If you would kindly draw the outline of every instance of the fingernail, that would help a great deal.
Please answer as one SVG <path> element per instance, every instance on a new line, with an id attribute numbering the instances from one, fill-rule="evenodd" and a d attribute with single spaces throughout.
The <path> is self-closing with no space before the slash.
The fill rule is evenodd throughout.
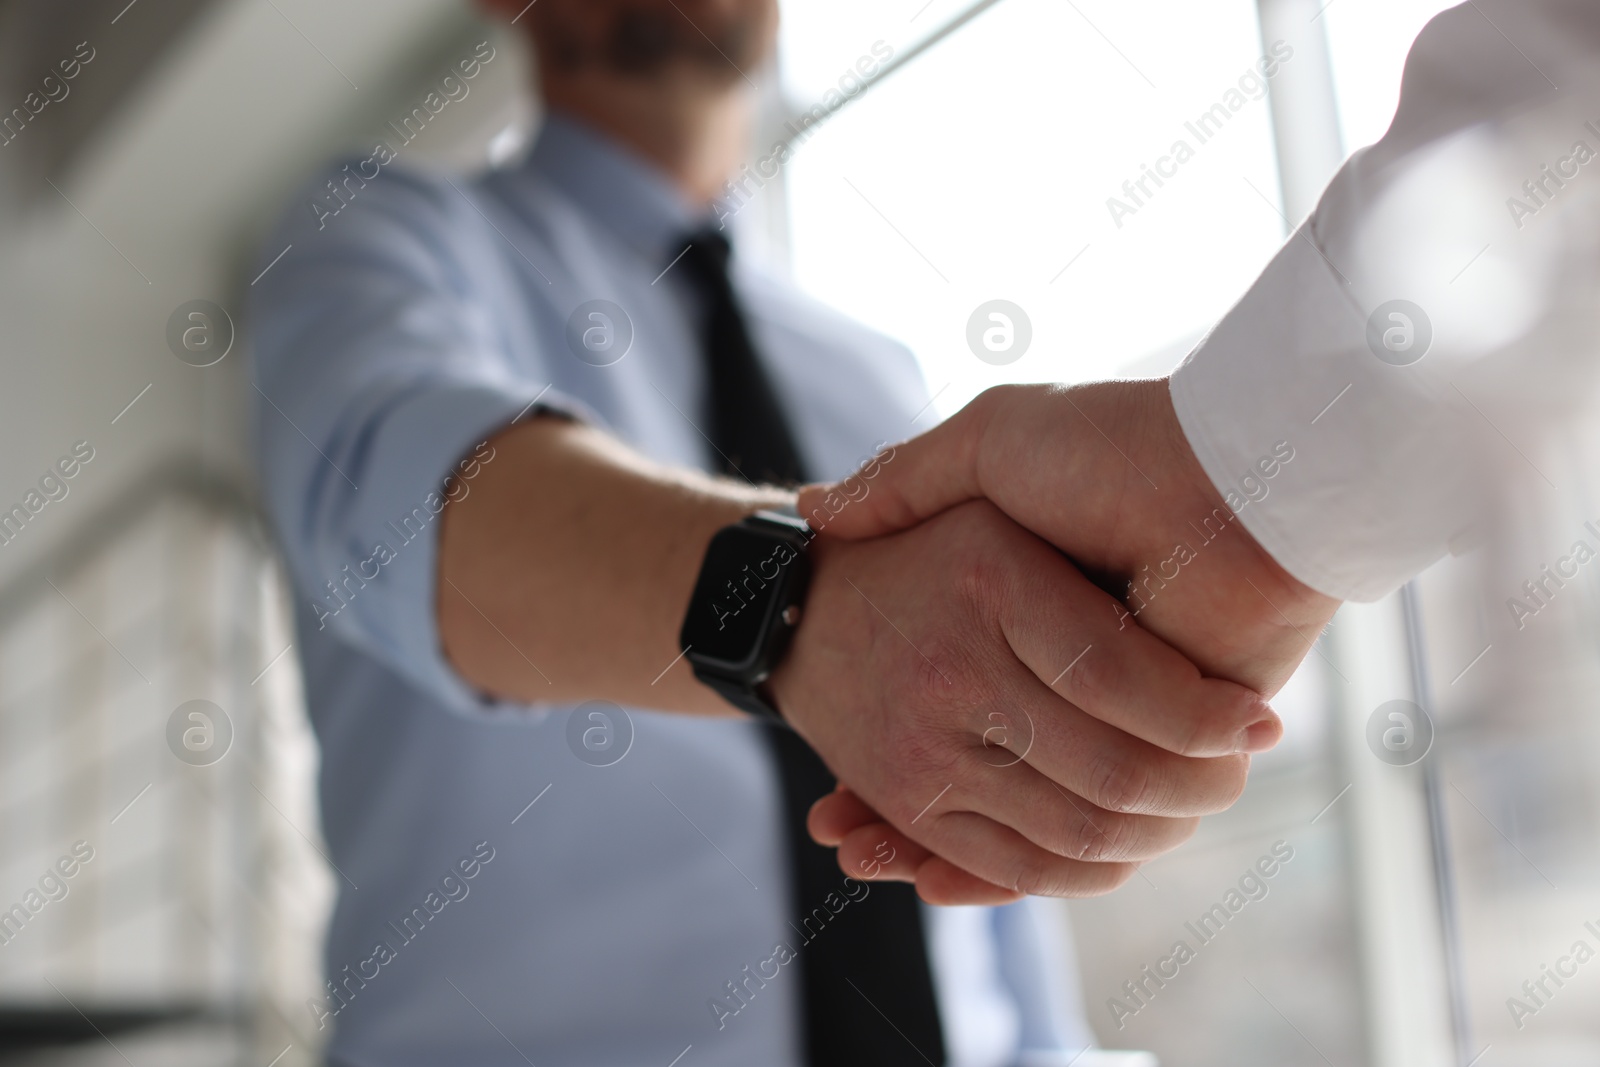
<path id="1" fill-rule="evenodd" d="M 1253 754 L 1264 752 L 1276 746 L 1282 735 L 1281 722 L 1275 718 L 1260 720 L 1241 732 L 1237 752 Z"/>

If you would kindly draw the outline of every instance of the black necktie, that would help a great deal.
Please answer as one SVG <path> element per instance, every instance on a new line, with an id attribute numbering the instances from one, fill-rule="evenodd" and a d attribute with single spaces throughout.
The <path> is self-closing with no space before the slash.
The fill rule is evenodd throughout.
<path id="1" fill-rule="evenodd" d="M 807 1063 L 814 1067 L 921 1067 L 944 1064 L 945 1052 L 917 900 L 910 885 L 877 882 L 863 898 L 866 883 L 846 883 L 833 851 L 814 844 L 804 825 L 811 804 L 836 786 L 822 760 L 792 731 L 775 725 L 767 730 L 781 775 L 793 892 L 788 913 L 804 984 L 803 1008 Z M 729 243 L 719 232 L 693 234 L 679 264 L 702 298 L 702 337 L 709 383 L 709 431 L 723 472 L 761 482 L 798 483 L 806 476 L 782 408 L 758 358 L 728 276 Z"/>

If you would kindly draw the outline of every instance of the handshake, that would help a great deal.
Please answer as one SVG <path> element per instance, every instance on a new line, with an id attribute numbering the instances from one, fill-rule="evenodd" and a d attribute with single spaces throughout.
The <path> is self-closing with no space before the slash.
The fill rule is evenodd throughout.
<path id="1" fill-rule="evenodd" d="M 1306 654 L 1338 603 L 1295 580 L 1257 544 L 1235 516 L 1292 454 L 1265 457 L 1238 495 L 1219 493 L 1193 453 L 1175 416 L 1165 380 L 992 388 L 940 427 L 903 445 L 841 509 L 839 488 L 809 487 L 799 497 L 801 515 L 836 512 L 815 541 L 806 619 L 769 688 L 792 726 L 823 758 L 842 785 L 812 808 L 808 829 L 819 843 L 838 848 L 840 865 L 849 876 L 914 882 L 922 899 L 939 904 L 1005 903 L 1027 894 L 1079 896 L 1108 892 L 1130 877 L 1137 865 L 1187 841 L 1201 816 L 1226 809 L 1243 791 L 1251 755 L 1276 745 L 1283 727 L 1267 702 Z"/>

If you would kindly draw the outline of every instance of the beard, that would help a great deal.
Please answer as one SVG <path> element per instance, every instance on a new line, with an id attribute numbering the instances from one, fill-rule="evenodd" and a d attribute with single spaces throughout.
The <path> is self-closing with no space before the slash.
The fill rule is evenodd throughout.
<path id="1" fill-rule="evenodd" d="M 559 17 L 559 5 L 550 5 L 550 16 L 538 28 L 550 60 L 569 71 L 591 66 L 630 77 L 649 78 L 679 65 L 722 80 L 732 80 L 765 60 L 771 47 L 776 20 L 776 7 L 773 1 L 740 4 L 736 13 L 708 14 L 681 11 L 671 5 L 626 1 L 602 6 L 608 9 L 595 22 L 592 7 L 587 18 L 571 19 Z"/>

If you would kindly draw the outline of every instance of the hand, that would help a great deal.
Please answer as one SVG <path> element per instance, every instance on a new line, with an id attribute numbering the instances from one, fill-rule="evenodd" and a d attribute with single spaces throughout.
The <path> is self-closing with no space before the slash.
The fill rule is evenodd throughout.
<path id="1" fill-rule="evenodd" d="M 812 544 L 814 577 L 793 647 L 771 681 L 772 696 L 794 728 L 903 844 L 944 858 L 919 865 L 918 891 L 931 902 L 1014 898 L 1016 894 L 1085 895 L 1109 891 L 1131 876 L 1135 863 L 1171 849 L 1192 835 L 1197 817 L 1231 805 L 1243 787 L 1250 753 L 1276 744 L 1282 726 L 1258 694 L 1233 683 L 1203 677 L 1195 666 L 1142 628 L 1121 623 L 1116 603 L 1055 551 L 985 502 L 967 502 L 895 535 L 855 542 L 819 539 Z M 872 875 L 872 842 L 846 872 Z"/>
<path id="2" fill-rule="evenodd" d="M 914 525 L 970 499 L 983 497 L 1081 564 L 1132 582 L 1127 608 L 1113 607 L 1120 627 L 1158 634 L 1210 675 L 1235 681 L 1270 696 L 1282 687 L 1338 604 L 1295 580 L 1271 559 L 1236 519 L 1190 449 L 1172 408 L 1165 380 L 1098 383 L 1079 387 L 1011 386 L 989 390 L 937 429 L 898 447 L 891 461 L 877 465 L 872 479 L 842 487 L 814 487 L 802 493 L 799 510 L 824 531 L 819 540 L 870 537 Z M 931 861 L 926 842 L 908 840 L 876 820 L 871 798 L 844 790 L 818 802 L 811 820 L 813 834 L 821 843 L 841 846 L 841 864 L 850 872 L 864 842 L 885 840 L 900 847 L 886 876 L 950 884 L 947 863 Z"/>
<path id="3" fill-rule="evenodd" d="M 1147 629 L 1162 636 L 1209 674 L 1239 682 L 1270 696 L 1287 680 L 1339 603 L 1296 581 L 1259 546 L 1231 512 L 1192 452 L 1173 411 L 1165 379 L 1098 383 L 1081 386 L 1006 386 L 990 389 L 939 427 L 896 448 L 892 462 L 881 464 L 861 500 L 849 502 L 831 518 L 823 502 L 844 497 L 837 487 L 809 487 L 799 499 L 802 516 L 822 510 L 825 537 L 868 538 L 908 527 L 968 499 L 987 498 L 1021 525 L 1055 545 L 1080 564 L 1134 583 L 1128 613 Z M 1177 547 L 1188 546 L 1192 560 L 1178 562 Z"/>

